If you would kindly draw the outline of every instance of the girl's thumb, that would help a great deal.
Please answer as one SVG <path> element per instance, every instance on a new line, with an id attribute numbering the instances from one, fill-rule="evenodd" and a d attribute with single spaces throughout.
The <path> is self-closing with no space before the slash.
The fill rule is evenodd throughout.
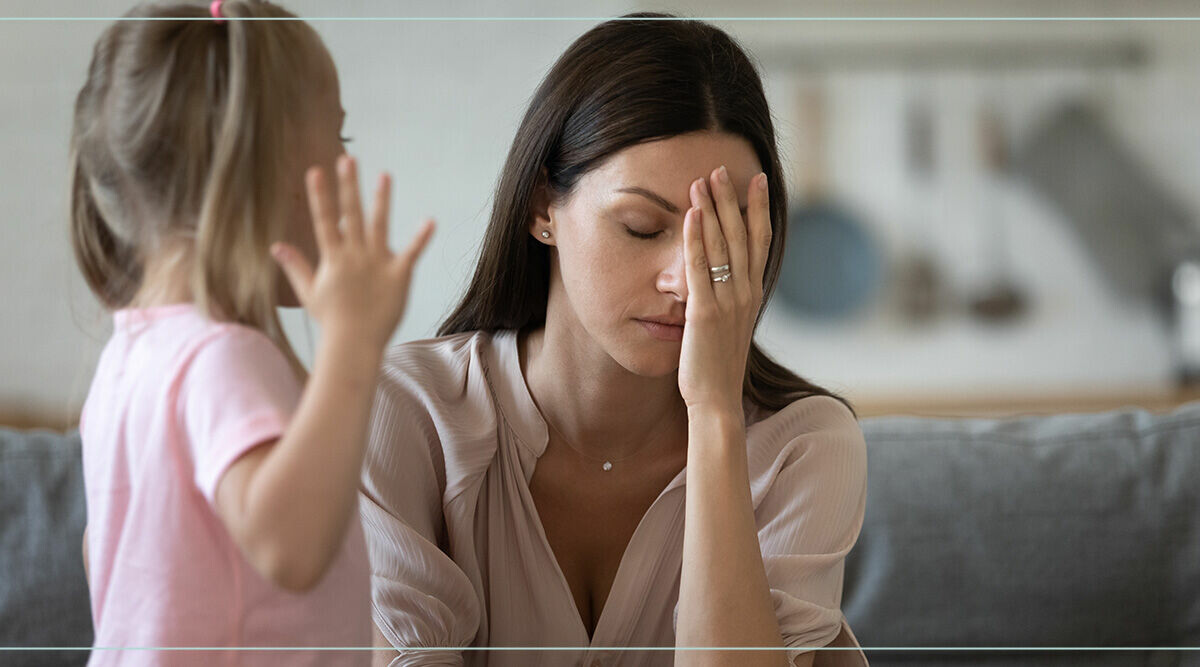
<path id="1" fill-rule="evenodd" d="M 293 290 L 302 304 L 307 304 L 311 285 L 313 280 L 313 269 L 302 253 L 288 243 L 276 242 L 270 246 L 271 255 L 280 266 Z"/>

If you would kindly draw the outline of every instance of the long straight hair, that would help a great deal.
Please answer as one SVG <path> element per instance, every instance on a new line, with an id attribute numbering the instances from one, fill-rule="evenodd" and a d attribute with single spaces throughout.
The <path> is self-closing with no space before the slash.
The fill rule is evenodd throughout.
<path id="1" fill-rule="evenodd" d="M 473 330 L 524 329 L 545 323 L 550 274 L 549 247 L 535 241 L 528 233 L 535 193 L 545 184 L 558 201 L 569 195 L 579 178 L 619 151 L 637 144 L 699 131 L 722 131 L 748 140 L 771 184 L 770 215 L 773 235 L 764 274 L 763 302 L 755 321 L 756 328 L 778 279 L 786 239 L 787 195 L 771 117 L 757 70 L 740 46 L 726 32 L 700 21 L 676 20 L 669 14 L 637 13 L 598 25 L 577 39 L 560 57 L 535 92 L 514 139 L 496 189 L 493 208 L 475 274 L 460 303 L 439 327 L 439 336 Z M 775 411 L 802 397 L 823 395 L 847 401 L 789 371 L 751 342 L 742 394 L 759 407 Z"/>
<path id="2" fill-rule="evenodd" d="M 276 311 L 279 272 L 268 253 L 270 243 L 283 237 L 285 221 L 284 180 L 289 133 L 297 126 L 296 110 L 302 108 L 304 84 L 321 44 L 313 29 L 300 21 L 213 21 L 206 5 L 177 3 L 139 5 L 124 16 L 136 20 L 115 22 L 97 40 L 85 82 L 76 99 L 69 157 L 71 238 L 76 260 L 91 290 L 107 309 L 127 307 L 145 286 L 147 260 L 156 253 L 181 248 L 172 261 L 186 275 L 193 302 L 211 318 L 254 326 L 272 339 L 302 376 L 303 368 L 285 336 Z M 296 18 L 276 5 L 256 0 L 229 0 L 220 6 L 226 18 Z"/>

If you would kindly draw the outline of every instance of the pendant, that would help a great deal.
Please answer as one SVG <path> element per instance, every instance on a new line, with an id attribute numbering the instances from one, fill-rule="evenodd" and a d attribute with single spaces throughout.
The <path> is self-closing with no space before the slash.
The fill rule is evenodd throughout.
<path id="1" fill-rule="evenodd" d="M 607 472 L 611 470 L 613 466 L 614 465 L 610 462 L 607 461 L 603 464 L 602 469 Z"/>

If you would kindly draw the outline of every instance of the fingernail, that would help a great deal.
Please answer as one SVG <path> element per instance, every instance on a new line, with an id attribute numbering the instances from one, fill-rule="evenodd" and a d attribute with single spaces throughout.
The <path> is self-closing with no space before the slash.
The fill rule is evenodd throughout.
<path id="1" fill-rule="evenodd" d="M 279 244 L 273 244 L 270 248 L 271 254 L 277 259 L 284 259 L 287 253 L 287 251 L 285 247 Z"/>
<path id="2" fill-rule="evenodd" d="M 757 178 L 758 179 L 757 183 L 758 187 L 761 191 L 767 191 L 767 178 L 765 174 L 760 172 Z"/>
<path id="3" fill-rule="evenodd" d="M 702 195 L 708 195 L 708 188 L 705 179 L 698 179 L 699 189 Z"/>
<path id="4" fill-rule="evenodd" d="M 718 171 L 718 179 L 723 183 L 728 183 L 729 179 L 726 168 L 723 164 Z"/>

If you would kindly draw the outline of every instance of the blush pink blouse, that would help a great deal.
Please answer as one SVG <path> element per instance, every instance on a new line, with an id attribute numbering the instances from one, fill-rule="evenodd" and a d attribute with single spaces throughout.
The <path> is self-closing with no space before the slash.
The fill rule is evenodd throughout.
<path id="1" fill-rule="evenodd" d="M 528 486 L 547 441 L 547 427 L 528 391 L 519 364 L 516 331 L 494 333 L 472 332 L 400 345 L 388 351 L 376 399 L 362 485 L 361 511 L 372 570 L 372 614 L 378 629 L 399 652 L 390 665 L 487 665 L 493 667 L 548 665 L 671 665 L 672 651 L 605 651 L 612 647 L 673 647 L 682 557 L 686 467 L 663 489 L 641 520 L 622 557 L 605 606 L 590 640 L 568 585 L 549 546 Z M 847 650 L 816 652 L 817 665 L 866 665 L 866 661 L 840 610 L 844 559 L 858 536 L 865 508 L 866 454 L 863 436 L 850 410 L 830 397 L 808 397 L 770 415 L 747 409 L 747 448 L 752 497 L 766 572 L 789 661 L 809 647 L 838 646 Z M 560 647 L 554 651 L 464 650 L 458 647 Z"/>

